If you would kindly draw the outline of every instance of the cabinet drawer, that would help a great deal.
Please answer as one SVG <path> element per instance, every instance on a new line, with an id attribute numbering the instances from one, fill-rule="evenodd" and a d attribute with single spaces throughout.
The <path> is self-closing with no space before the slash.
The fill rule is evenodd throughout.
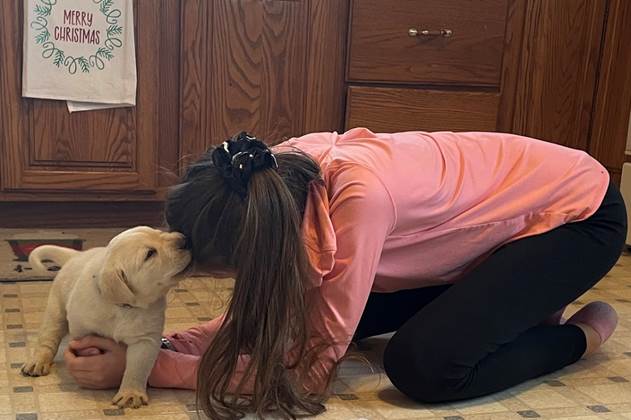
<path id="1" fill-rule="evenodd" d="M 348 91 L 346 121 L 346 129 L 357 127 L 365 127 L 377 132 L 422 131 L 495 131 L 500 96 L 496 93 L 486 92 L 439 91 L 433 90 L 361 87 L 349 87 Z"/>
<path id="2" fill-rule="evenodd" d="M 349 81 L 403 82 L 437 84 L 483 85 L 494 86 L 499 85 L 508 4 L 506 0 L 353 0 L 350 30 L 348 76 Z M 409 30 L 417 30 L 418 36 L 409 36 Z M 428 30 L 431 34 L 423 35 L 422 30 Z"/>

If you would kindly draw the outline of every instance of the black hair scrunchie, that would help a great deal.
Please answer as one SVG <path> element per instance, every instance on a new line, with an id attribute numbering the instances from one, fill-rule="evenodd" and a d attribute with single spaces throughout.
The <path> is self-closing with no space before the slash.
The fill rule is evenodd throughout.
<path id="1" fill-rule="evenodd" d="M 254 172 L 270 168 L 277 169 L 278 165 L 275 157 L 269 148 L 261 141 L 245 132 L 241 132 L 214 149 L 212 153 L 212 159 L 213 163 L 220 173 L 229 187 L 240 195 L 243 199 L 247 196 L 248 184 L 251 176 Z"/>

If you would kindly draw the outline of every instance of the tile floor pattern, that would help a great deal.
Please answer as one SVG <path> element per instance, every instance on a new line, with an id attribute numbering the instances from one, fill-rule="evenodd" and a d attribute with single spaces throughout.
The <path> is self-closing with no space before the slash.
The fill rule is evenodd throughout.
<path id="1" fill-rule="evenodd" d="M 425 406 L 410 402 L 395 390 L 378 367 L 374 373 L 364 364 L 348 362 L 344 365 L 335 386 L 336 394 L 329 400 L 323 419 L 443 419 L 451 420 L 548 418 L 559 419 L 631 419 L 631 256 L 624 255 L 614 269 L 598 286 L 568 308 L 568 313 L 575 311 L 582 302 L 598 299 L 609 301 L 620 313 L 620 327 L 600 353 L 563 370 L 490 397 L 456 404 Z M 172 390 L 150 390 L 151 405 L 137 410 L 119 410 L 108 404 L 114 391 L 92 391 L 79 389 L 67 374 L 62 363 L 58 363 L 49 377 L 27 378 L 19 375 L 19 369 L 35 339 L 50 283 L 42 282 L 0 283 L 0 306 L 2 314 L 0 329 L 0 420 L 109 419 L 118 417 L 144 419 L 196 419 L 193 392 Z M 231 292 L 231 282 L 197 278 L 184 280 L 170 295 L 166 330 L 179 330 L 211 318 L 220 313 Z M 371 360 L 378 360 L 376 355 L 385 342 L 385 338 L 375 338 L 360 344 Z"/>

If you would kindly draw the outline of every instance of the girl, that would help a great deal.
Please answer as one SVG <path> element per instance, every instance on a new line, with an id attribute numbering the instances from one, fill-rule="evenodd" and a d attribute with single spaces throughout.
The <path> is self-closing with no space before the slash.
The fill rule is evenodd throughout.
<path id="1" fill-rule="evenodd" d="M 561 318 L 562 309 L 597 283 L 617 261 L 626 235 L 626 211 L 618 190 L 610 184 L 607 171 L 586 153 L 516 135 L 491 133 L 411 132 L 379 135 L 359 127 L 340 135 L 333 133 L 311 134 L 284 142 L 272 150 L 244 132 L 210 151 L 191 167 L 167 199 L 166 216 L 171 229 L 185 233 L 197 264 L 215 275 L 235 276 L 234 294 L 225 315 L 197 328 L 168 336 L 148 383 L 153 386 L 196 389 L 202 410 L 211 418 L 232 418 L 244 409 L 255 410 L 259 416 L 276 409 L 289 418 L 302 413 L 319 414 L 335 367 L 351 341 L 394 331 L 383 356 L 384 370 L 395 387 L 414 400 L 433 403 L 480 397 L 562 368 L 595 351 L 612 333 L 618 321 L 614 309 L 602 302 L 587 305 L 565 323 Z M 125 362 L 121 346 L 104 339 L 88 337 L 71 343 L 65 357 L 69 369 L 81 385 L 97 388 L 118 386 Z"/>

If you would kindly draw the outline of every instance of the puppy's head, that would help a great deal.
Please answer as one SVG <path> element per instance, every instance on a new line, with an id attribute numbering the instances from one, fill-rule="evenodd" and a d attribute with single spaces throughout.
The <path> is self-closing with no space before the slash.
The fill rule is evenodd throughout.
<path id="1" fill-rule="evenodd" d="M 177 284 L 178 279 L 177 275 L 187 268 L 191 260 L 190 252 L 184 249 L 184 237 L 179 233 L 169 233 L 143 226 L 127 230 L 113 238 L 107 247 L 105 259 L 98 283 L 99 289 L 106 299 L 117 304 L 128 304 L 133 306 L 146 307 L 166 294 L 170 288 Z"/>

